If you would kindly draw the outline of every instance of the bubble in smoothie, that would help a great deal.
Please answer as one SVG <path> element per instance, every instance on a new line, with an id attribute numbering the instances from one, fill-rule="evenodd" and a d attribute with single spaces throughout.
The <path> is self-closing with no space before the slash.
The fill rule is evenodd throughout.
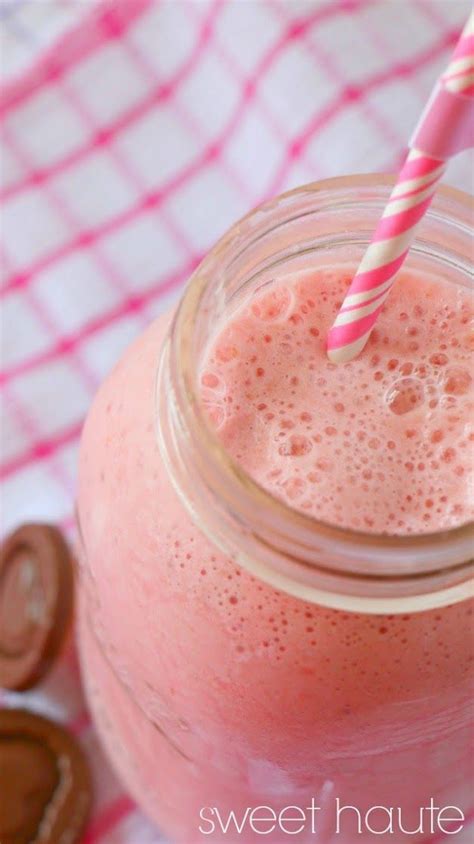
<path id="1" fill-rule="evenodd" d="M 468 391 L 472 383 L 472 377 L 466 369 L 459 367 L 450 367 L 444 374 L 442 381 L 442 385 L 444 393 L 457 396 L 466 394 Z"/>
<path id="2" fill-rule="evenodd" d="M 241 334 L 235 326 L 231 325 L 223 330 L 215 349 L 215 357 L 219 365 L 220 364 L 226 364 L 237 361 L 239 359 L 242 339 Z"/>
<path id="3" fill-rule="evenodd" d="M 404 377 L 394 382 L 387 392 L 385 397 L 386 403 L 391 412 L 397 415 L 403 415 L 414 411 L 424 403 L 425 396 L 423 384 L 415 378 L 411 377 Z"/>
<path id="4" fill-rule="evenodd" d="M 312 448 L 312 444 L 309 438 L 303 435 L 292 435 L 284 444 L 280 446 L 278 450 L 281 456 L 299 457 L 308 454 Z"/>
<path id="5" fill-rule="evenodd" d="M 203 388 L 207 388 L 206 392 L 210 394 L 223 395 L 225 394 L 225 383 L 219 376 L 212 372 L 206 371 L 201 377 L 201 383 Z"/>
<path id="6" fill-rule="evenodd" d="M 251 313 L 258 319 L 264 322 L 273 322 L 285 319 L 289 314 L 293 307 L 294 303 L 294 295 L 292 291 L 286 287 L 282 286 L 261 295 L 251 306 Z"/>

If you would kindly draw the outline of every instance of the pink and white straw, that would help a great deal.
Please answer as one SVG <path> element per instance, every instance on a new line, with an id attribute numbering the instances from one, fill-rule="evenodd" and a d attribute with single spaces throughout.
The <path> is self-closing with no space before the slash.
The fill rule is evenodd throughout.
<path id="1" fill-rule="evenodd" d="M 462 150 L 474 145 L 474 15 L 473 11 L 459 40 L 448 68 L 439 80 L 410 142 L 410 151 L 369 245 L 328 336 L 327 351 L 329 359 L 336 364 L 350 361 L 362 351 L 393 284 L 396 274 L 402 265 L 414 239 L 417 226 L 429 207 L 439 182 L 445 172 L 447 160 Z"/>

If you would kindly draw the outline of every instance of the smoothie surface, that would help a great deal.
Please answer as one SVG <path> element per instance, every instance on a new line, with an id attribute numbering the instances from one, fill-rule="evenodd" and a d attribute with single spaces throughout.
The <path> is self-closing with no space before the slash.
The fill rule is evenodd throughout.
<path id="1" fill-rule="evenodd" d="M 474 518 L 473 494 L 474 393 L 471 358 L 474 342 L 473 300 L 466 289 L 429 276 L 402 271 L 364 351 L 355 361 L 337 366 L 327 361 L 325 340 L 351 279 L 351 272 L 341 266 L 287 276 L 263 288 L 218 331 L 210 343 L 200 373 L 202 401 L 227 450 L 259 484 L 294 507 L 338 526 L 379 533 L 406 534 L 448 529 Z"/>

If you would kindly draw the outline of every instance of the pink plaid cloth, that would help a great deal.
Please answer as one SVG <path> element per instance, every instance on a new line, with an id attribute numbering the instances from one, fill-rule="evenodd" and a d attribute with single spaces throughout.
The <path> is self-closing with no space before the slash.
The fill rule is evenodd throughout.
<path id="1" fill-rule="evenodd" d="M 3 416 L 1 469 L 4 532 L 27 519 L 51 520 L 71 531 L 78 438 L 93 392 L 124 348 L 155 315 L 175 301 L 187 277 L 219 235 L 237 218 L 262 199 L 303 182 L 350 172 L 395 169 L 401 160 L 405 142 L 469 12 L 470 2 L 335 0 L 168 1 L 118 0 L 84 4 L 58 0 L 50 4 L 46 22 L 38 17 L 39 4 L 5 0 L 0 9 L 4 47 L 16 40 L 15 61 L 5 63 L 3 89 L 0 94 L 2 160 L 3 366 L 1 377 Z M 70 725 L 88 750 L 96 782 L 96 808 L 84 844 L 158 844 L 162 839 L 122 792 L 100 751 L 81 694 L 73 646 L 40 690 L 23 696 L 7 695 L 7 703 L 28 705 Z M 463 155 L 450 165 L 447 181 L 464 188 L 471 182 L 472 160 Z M 35 6 L 36 18 L 30 26 L 27 7 Z"/>

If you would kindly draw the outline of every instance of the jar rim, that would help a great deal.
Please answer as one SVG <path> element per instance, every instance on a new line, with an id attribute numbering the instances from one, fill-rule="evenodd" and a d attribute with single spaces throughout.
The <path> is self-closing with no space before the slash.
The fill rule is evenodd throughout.
<path id="1" fill-rule="evenodd" d="M 271 512 L 274 525 L 291 524 L 303 539 L 299 550 L 309 549 L 312 536 L 322 551 L 330 547 L 333 553 L 342 552 L 351 554 L 364 562 L 365 570 L 343 571 L 344 577 L 386 581 L 401 577 L 414 579 L 436 575 L 446 570 L 446 555 L 442 552 L 449 548 L 454 556 L 450 568 L 453 572 L 469 563 L 472 552 L 474 521 L 469 521 L 448 529 L 405 534 L 384 532 L 378 533 L 339 526 L 292 507 L 260 484 L 233 459 L 204 415 L 196 385 L 186 361 L 189 356 L 192 332 L 195 325 L 195 317 L 205 289 L 213 280 L 208 271 L 211 261 L 220 260 L 237 234 L 261 215 L 305 195 L 315 198 L 324 194 L 335 196 L 342 191 L 389 188 L 396 180 L 389 174 L 357 174 L 332 178 L 297 187 L 261 204 L 247 214 L 224 234 L 191 278 L 174 318 L 171 331 L 170 352 L 171 364 L 175 364 L 174 376 L 178 386 L 179 413 L 192 434 L 194 442 L 198 441 L 206 456 L 206 465 L 200 464 L 208 485 L 216 484 L 215 488 L 228 505 L 229 483 L 234 486 L 234 494 L 240 491 L 262 512 Z M 473 199 L 466 193 L 453 187 L 441 186 L 430 214 L 436 213 L 439 205 L 448 202 L 456 207 L 458 214 L 449 219 L 472 230 Z M 408 550 L 416 558 L 429 556 L 432 561 L 426 570 L 399 571 L 398 564 L 380 573 L 372 565 L 382 548 L 385 555 L 392 555 L 393 561 Z M 291 553 L 290 558 L 302 565 L 308 562 Z M 239 512 L 240 520 L 244 517 L 248 509 Z M 257 232 L 257 238 L 265 232 Z"/>
<path id="2" fill-rule="evenodd" d="M 275 199 L 281 199 L 301 193 L 316 192 L 339 187 L 368 187 L 393 186 L 397 177 L 390 173 L 380 172 L 382 173 L 361 173 L 336 176 L 307 183 L 288 190 L 278 195 Z M 474 197 L 465 191 L 450 185 L 442 184 L 437 187 L 436 196 L 450 197 L 470 211 L 474 213 Z M 264 201 L 249 212 L 243 219 L 251 216 L 257 211 L 272 203 L 274 199 Z"/>

